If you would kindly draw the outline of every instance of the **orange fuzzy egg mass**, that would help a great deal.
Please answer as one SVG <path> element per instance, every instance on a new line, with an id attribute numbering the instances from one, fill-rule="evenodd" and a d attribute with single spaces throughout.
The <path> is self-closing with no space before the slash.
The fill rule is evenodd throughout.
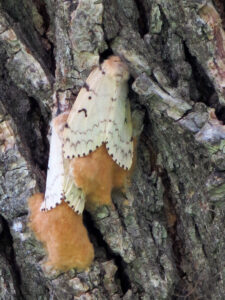
<path id="1" fill-rule="evenodd" d="M 87 156 L 79 158 L 74 158 L 71 162 L 71 168 L 74 178 L 76 185 L 83 190 L 87 197 L 86 206 L 88 209 L 92 209 L 100 205 L 112 205 L 111 196 L 111 192 L 113 188 L 122 188 L 126 184 L 128 176 L 131 172 L 125 170 L 116 164 L 108 153 L 104 144 L 95 151 L 91 153 Z"/>
<path id="2" fill-rule="evenodd" d="M 30 212 L 30 221 L 29 226 L 34 232 L 39 241 L 43 243 L 48 253 L 48 258 L 46 265 L 58 270 L 65 271 L 75 267 L 79 270 L 83 270 L 90 266 L 94 258 L 94 248 L 89 240 L 87 231 L 83 224 L 82 216 L 77 214 L 64 202 L 52 210 L 45 212 L 41 212 L 40 209 L 41 204 L 44 199 L 44 194 L 35 194 L 28 201 Z"/>

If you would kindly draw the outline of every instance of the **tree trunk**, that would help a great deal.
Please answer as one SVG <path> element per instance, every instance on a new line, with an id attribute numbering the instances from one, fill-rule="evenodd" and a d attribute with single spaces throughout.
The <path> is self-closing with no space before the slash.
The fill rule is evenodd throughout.
<path id="1" fill-rule="evenodd" d="M 225 142 L 225 56 L 225 6 L 222 0 L 214 0 L 208 4 L 203 0 L 35 0 L 0 0 L 0 162 L 1 181 L 0 192 L 0 299 L 144 299 L 224 299 L 225 281 L 225 237 L 223 233 L 225 212 Z M 71 106 L 80 88 L 93 67 L 111 54 L 119 55 L 128 65 L 132 76 L 130 83 L 130 98 L 132 111 L 136 113 L 139 126 L 143 128 L 138 144 L 136 163 L 131 185 L 125 194 L 117 191 L 112 194 L 115 210 L 105 207 L 100 208 L 94 213 L 85 212 L 84 216 L 87 229 L 95 248 L 95 259 L 89 270 L 79 273 L 74 270 L 61 274 L 43 272 L 41 262 L 45 255 L 43 247 L 36 239 L 27 226 L 28 219 L 27 198 L 38 191 L 44 192 L 49 146 L 47 137 L 51 116 L 57 112 L 54 103 L 59 103 L 61 112 Z"/>

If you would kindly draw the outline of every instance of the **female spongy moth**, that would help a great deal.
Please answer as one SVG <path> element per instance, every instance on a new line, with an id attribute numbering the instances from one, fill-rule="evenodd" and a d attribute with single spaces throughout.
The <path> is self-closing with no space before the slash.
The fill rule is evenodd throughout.
<path id="1" fill-rule="evenodd" d="M 90 265 L 94 257 L 94 249 L 89 240 L 87 231 L 82 222 L 82 216 L 74 213 L 72 209 L 76 212 L 82 213 L 85 203 L 85 196 L 87 201 L 86 206 L 89 210 L 94 209 L 99 205 L 111 205 L 111 189 L 116 188 L 122 188 L 127 181 L 131 168 L 133 157 L 133 144 L 131 114 L 129 101 L 127 97 L 129 72 L 125 64 L 117 57 L 113 56 L 104 62 L 100 67 L 93 70 L 88 78 L 86 83 L 80 92 L 70 113 L 64 113 L 53 119 L 51 126 L 52 134 L 50 144 L 50 150 L 45 197 L 41 194 L 36 194 L 29 199 L 30 217 L 30 226 L 39 240 L 43 242 L 48 252 L 48 260 L 46 264 L 60 270 L 67 270 L 74 267 L 80 269 L 84 269 Z M 44 214 L 40 211 L 40 205 L 42 210 L 52 210 Z"/>
<path id="2" fill-rule="evenodd" d="M 78 189 L 75 184 L 73 178 L 70 174 L 70 169 L 69 162 L 63 158 L 62 146 L 63 144 L 62 133 L 69 113 L 64 113 L 53 119 L 51 125 L 51 130 L 52 132 L 50 144 L 50 149 L 48 167 L 46 187 L 45 196 L 44 200 L 41 206 L 41 210 L 44 211 L 49 210 L 53 208 L 62 203 L 63 199 L 76 213 L 82 213 L 84 208 L 85 201 L 85 197 L 81 189 Z"/>
<path id="3" fill-rule="evenodd" d="M 113 56 L 103 62 L 101 66 L 94 69 L 91 73 L 82 89 L 81 89 L 69 115 L 63 134 L 64 140 L 64 145 L 63 149 L 65 159 L 69 159 L 86 156 L 94 151 L 104 143 L 109 154 L 118 165 L 126 170 L 131 169 L 133 154 L 133 148 L 132 127 L 130 105 L 128 97 L 127 99 L 129 73 L 126 64 L 121 61 L 118 56 Z"/>

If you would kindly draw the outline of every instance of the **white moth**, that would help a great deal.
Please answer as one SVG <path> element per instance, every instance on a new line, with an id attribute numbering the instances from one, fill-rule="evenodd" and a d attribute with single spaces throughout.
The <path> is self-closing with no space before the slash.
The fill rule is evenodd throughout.
<path id="1" fill-rule="evenodd" d="M 49 158 L 48 167 L 46 187 L 45 196 L 44 200 L 41 206 L 41 210 L 44 211 L 54 208 L 62 202 L 64 199 L 68 204 L 74 211 L 78 213 L 82 213 L 84 208 L 85 201 L 85 197 L 81 189 L 77 188 L 71 175 L 70 174 L 69 161 L 64 160 L 62 150 L 62 138 L 59 133 L 63 131 L 65 124 L 65 119 L 62 115 L 60 115 L 53 119 L 51 125 L 51 129 L 52 133 L 51 137 Z"/>
<path id="2" fill-rule="evenodd" d="M 125 169 L 130 169 L 132 164 L 133 152 L 133 148 L 132 127 L 130 105 L 127 97 L 128 91 L 128 83 L 129 73 L 126 64 L 121 61 L 119 57 L 113 56 L 103 62 L 101 66 L 94 69 L 89 76 L 84 86 L 80 91 L 67 120 L 63 135 L 64 139 L 64 158 L 68 159 L 86 156 L 104 143 L 105 143 L 109 154 L 118 165 Z"/>

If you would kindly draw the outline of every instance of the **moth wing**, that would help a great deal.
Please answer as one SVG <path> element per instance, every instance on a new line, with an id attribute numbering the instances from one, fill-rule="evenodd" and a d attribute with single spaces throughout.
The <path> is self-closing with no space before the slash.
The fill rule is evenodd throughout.
<path id="1" fill-rule="evenodd" d="M 115 88 L 109 77 L 105 74 L 103 75 L 99 68 L 96 68 L 89 76 L 86 82 L 86 86 L 81 89 L 75 102 L 67 120 L 67 125 L 64 130 L 64 158 L 81 157 L 87 155 L 98 147 L 102 145 L 102 143 L 106 141 L 106 125 L 112 115 L 111 99 L 113 96 L 112 92 Z"/>
<path id="2" fill-rule="evenodd" d="M 125 169 L 130 169 L 132 164 L 133 154 L 133 149 L 132 126 L 131 113 L 129 99 L 125 98 L 128 95 L 124 93 L 125 87 L 124 87 L 119 95 L 117 95 L 118 103 L 115 105 L 114 110 L 115 117 L 113 122 L 108 123 L 106 134 L 107 134 L 107 148 L 108 152 L 112 157 L 113 160 L 121 167 Z"/>
<path id="3" fill-rule="evenodd" d="M 89 76 L 84 87 L 80 91 L 67 120 L 67 125 L 64 130 L 64 157 L 67 158 L 86 156 L 93 151 L 103 143 L 107 143 L 107 148 L 109 153 L 117 164 L 126 169 L 131 168 L 133 153 L 132 128 L 131 115 L 129 101 L 127 98 L 128 88 L 126 70 L 123 75 L 124 67 L 117 59 L 112 66 L 110 58 L 103 64 L 104 70 L 100 68 L 96 68 Z"/>
<path id="4" fill-rule="evenodd" d="M 76 186 L 73 178 L 70 174 L 69 167 L 70 161 L 66 160 L 64 160 L 64 164 L 65 172 L 66 175 L 64 179 L 64 184 L 63 188 L 64 192 L 64 199 L 65 201 L 76 213 L 81 214 L 83 212 L 85 204 L 85 196 L 82 190 L 83 189 L 80 189 Z"/>
<path id="5" fill-rule="evenodd" d="M 41 206 L 41 210 L 49 210 L 55 207 L 62 202 L 63 191 L 64 173 L 63 159 L 62 148 L 62 142 L 57 132 L 56 127 L 52 121 L 52 132 L 50 144 L 50 148 L 49 157 L 47 177 L 46 188 L 44 200 Z"/>

